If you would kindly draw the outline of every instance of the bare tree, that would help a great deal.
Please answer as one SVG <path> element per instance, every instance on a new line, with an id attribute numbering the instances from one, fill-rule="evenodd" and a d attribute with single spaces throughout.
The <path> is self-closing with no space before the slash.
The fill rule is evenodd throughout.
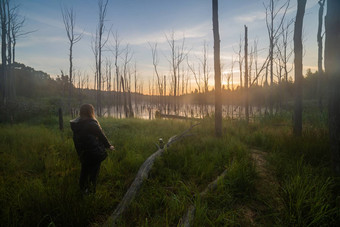
<path id="1" fill-rule="evenodd" d="M 156 43 L 153 45 L 152 45 L 149 43 L 151 49 L 153 62 L 154 70 L 157 78 L 157 82 L 159 94 L 161 97 L 163 93 L 163 83 L 162 78 L 159 74 L 157 67 L 159 62 L 157 50 L 157 43 Z"/>
<path id="2" fill-rule="evenodd" d="M 249 113 L 248 96 L 248 76 L 249 78 L 248 71 L 248 30 L 247 26 L 244 26 L 245 30 L 245 42 L 244 49 L 245 57 L 244 55 L 245 63 L 245 76 L 244 74 L 245 82 L 245 86 L 244 84 L 245 92 L 245 114 L 247 124 L 249 121 Z"/>
<path id="3" fill-rule="evenodd" d="M 256 50 L 255 54 L 256 52 L 254 59 L 255 57 L 255 63 L 256 61 L 255 66 L 256 67 L 255 70 L 256 72 L 254 77 L 250 84 L 250 86 L 253 86 L 254 84 L 258 79 L 263 71 L 264 70 L 266 70 L 265 78 L 267 75 L 267 71 L 269 56 L 267 56 L 267 57 L 263 63 L 260 69 L 258 68 L 257 63 L 257 53 L 258 53 Z M 264 82 L 265 84 L 266 86 L 266 81 Z M 262 85 L 262 82 L 261 83 Z"/>
<path id="4" fill-rule="evenodd" d="M 302 38 L 303 20 L 304 14 L 305 12 L 306 0 L 297 0 L 297 11 L 295 23 L 294 34 L 294 52 L 295 60 L 294 58 L 295 72 L 295 99 L 294 122 L 293 121 L 294 126 L 293 130 L 295 136 L 301 136 L 302 132 L 302 94 L 303 66 L 302 60 L 303 50 Z"/>
<path id="5" fill-rule="evenodd" d="M 133 68 L 134 82 L 134 91 L 135 95 L 134 93 L 135 100 L 134 98 L 135 106 L 135 113 L 137 110 L 137 92 L 138 94 L 137 87 L 138 82 L 137 75 L 137 65 L 136 60 Z"/>
<path id="6" fill-rule="evenodd" d="M 164 75 L 164 80 L 163 78 L 164 85 L 163 86 L 164 88 L 163 93 L 165 97 L 166 95 L 166 90 L 167 92 L 166 87 L 166 75 Z"/>
<path id="7" fill-rule="evenodd" d="M 239 85 L 240 83 L 240 88 L 244 87 L 243 86 L 243 81 L 242 74 L 243 68 L 242 70 L 243 65 L 243 61 L 242 52 L 243 42 L 241 37 L 240 36 L 239 45 L 239 49 L 237 54 L 238 54 L 239 71 L 240 82 Z"/>
<path id="8" fill-rule="evenodd" d="M 231 77 L 231 90 L 234 91 L 234 64 L 235 64 L 233 56 L 232 55 L 231 65 L 231 69 L 230 73 Z"/>
<path id="9" fill-rule="evenodd" d="M 188 57 L 187 59 L 187 63 L 188 67 L 192 73 L 194 77 L 198 90 L 199 93 L 201 93 L 201 82 L 200 69 L 198 66 L 198 73 L 195 68 L 195 64 L 194 63 L 190 64 L 188 60 Z"/>
<path id="10" fill-rule="evenodd" d="M 339 31 L 340 23 L 340 1 L 336 0 L 327 0 L 327 14 L 325 20 L 325 30 L 326 34 L 325 39 L 325 73 L 328 79 L 329 85 L 328 84 L 329 96 L 329 133 L 330 141 L 331 161 L 333 169 L 335 176 L 340 177 L 340 145 L 339 143 L 340 133 L 340 69 L 339 65 L 340 59 L 340 29 Z"/>
<path id="11" fill-rule="evenodd" d="M 14 4 L 12 0 L 0 0 L 0 16 L 1 38 L 1 60 L 2 64 L 0 74 L 0 91 L 2 98 L 3 103 L 6 104 L 8 99 L 14 99 L 16 94 L 15 87 L 15 76 L 12 72 L 12 63 L 14 63 L 14 58 L 16 39 L 24 24 L 24 19 L 19 22 L 19 17 L 18 13 L 19 5 Z M 21 33 L 22 35 L 26 33 Z"/>
<path id="12" fill-rule="evenodd" d="M 187 52 L 185 52 L 185 40 L 184 36 L 180 45 L 176 45 L 175 34 L 173 31 L 168 37 L 166 34 L 166 37 L 168 44 L 170 48 L 170 59 L 168 59 L 171 69 L 173 85 L 173 92 L 175 104 L 174 106 L 175 108 L 175 113 L 176 111 L 176 96 L 178 95 L 179 91 L 178 86 L 179 88 L 179 78 L 180 66 L 181 64 L 185 59 L 187 55 Z"/>
<path id="13" fill-rule="evenodd" d="M 114 33 L 112 31 L 112 35 L 114 39 L 114 46 L 111 51 L 113 53 L 114 59 L 115 70 L 116 78 L 116 100 L 116 110 L 118 114 L 119 105 L 118 105 L 120 102 L 120 74 L 119 63 L 118 61 L 121 54 L 120 46 L 120 42 L 118 34 L 118 32 Z"/>
<path id="14" fill-rule="evenodd" d="M 12 62 L 15 63 L 15 50 L 18 38 L 21 37 L 25 36 L 35 31 L 30 31 L 26 32 L 22 31 L 23 28 L 25 23 L 25 19 L 24 17 L 20 18 L 18 13 L 17 12 L 17 8 L 14 9 L 13 13 L 11 26 L 11 30 L 10 30 L 12 38 Z"/>
<path id="15" fill-rule="evenodd" d="M 230 90 L 230 83 L 231 77 L 231 73 L 226 73 L 225 75 L 227 83 L 227 90 Z M 224 85 L 223 84 L 223 89 L 225 89 Z"/>
<path id="16" fill-rule="evenodd" d="M 136 94 L 137 92 L 137 81 L 138 83 L 137 76 L 137 64 L 135 60 L 134 68 L 133 72 L 134 70 L 134 90 Z"/>
<path id="17" fill-rule="evenodd" d="M 6 104 L 7 100 L 7 56 L 6 52 L 7 42 L 7 23 L 8 17 L 6 7 L 6 0 L 2 0 L 4 1 L 0 1 L 0 9 L 1 29 L 1 56 L 2 60 L 1 71 L 1 89 L 2 93 L 3 103 Z"/>
<path id="18" fill-rule="evenodd" d="M 106 57 L 105 60 L 105 77 L 106 87 L 106 91 L 109 91 L 109 93 L 112 89 L 112 63 L 110 59 Z"/>
<path id="19" fill-rule="evenodd" d="M 280 60 L 282 64 L 283 65 L 281 65 L 284 72 L 284 79 L 287 83 L 288 81 L 288 75 L 291 71 L 294 68 L 288 66 L 291 57 L 293 53 L 293 51 L 292 49 L 288 49 L 288 46 L 290 42 L 290 38 L 291 30 L 290 28 L 294 21 L 292 19 L 285 24 L 286 25 L 281 27 L 281 35 L 280 33 L 281 38 L 279 42 L 277 44 L 278 57 Z"/>
<path id="20" fill-rule="evenodd" d="M 12 20 L 13 16 L 12 11 L 9 4 L 10 0 L 4 0 L 6 3 L 7 19 L 7 54 L 8 54 L 7 58 L 7 62 L 9 70 L 9 74 L 11 73 L 12 55 L 12 43 L 11 28 Z M 10 75 L 9 76 L 9 88 L 11 89 L 12 85 L 11 87 L 12 79 Z"/>
<path id="21" fill-rule="evenodd" d="M 289 6 L 290 0 L 285 0 L 285 2 L 281 5 L 276 5 L 277 1 L 271 0 L 269 0 L 269 2 L 266 6 L 264 3 L 264 7 L 266 12 L 266 25 L 268 33 L 269 41 L 269 64 L 270 82 L 270 86 L 273 87 L 274 79 L 274 73 L 273 69 L 274 61 L 274 49 L 276 45 L 278 38 L 277 38 L 281 29 L 280 29 L 283 23 Z M 269 102 L 270 109 L 271 115 L 273 111 L 273 98 L 271 93 L 270 98 L 270 104 Z M 278 16 L 282 16 L 279 19 Z M 277 24 L 276 28 L 275 24 Z"/>
<path id="22" fill-rule="evenodd" d="M 189 74 L 185 72 L 187 72 L 184 68 L 183 66 L 182 68 L 182 85 L 181 94 L 184 95 L 185 89 L 185 82 L 188 75 Z"/>
<path id="23" fill-rule="evenodd" d="M 76 43 L 80 41 L 82 37 L 82 33 L 80 34 L 75 34 L 76 18 L 76 16 L 73 10 L 73 8 L 69 8 L 69 9 L 66 8 L 62 10 L 62 15 L 65 28 L 67 36 L 69 43 L 69 74 L 68 103 L 69 109 L 71 109 L 71 101 L 73 85 L 73 47 Z"/>
<path id="24" fill-rule="evenodd" d="M 258 45 L 258 41 L 256 38 L 254 41 L 254 65 L 255 69 L 254 84 L 255 82 L 257 86 L 258 84 L 258 78 L 256 77 L 258 73 L 258 51 L 257 47 Z M 252 85 L 252 81 L 250 79 L 249 83 L 250 81 L 250 86 Z"/>
<path id="25" fill-rule="evenodd" d="M 124 108 L 125 116 L 128 117 L 133 117 L 133 111 L 131 108 L 130 84 L 131 78 L 130 70 L 130 66 L 129 63 L 131 62 L 132 58 L 132 53 L 130 49 L 129 45 L 127 45 L 124 51 L 124 56 L 122 57 L 123 61 L 122 71 L 121 80 L 122 87 L 123 91 L 124 101 Z M 129 103 L 130 109 L 128 106 Z"/>
<path id="26" fill-rule="evenodd" d="M 252 80 L 252 72 L 253 68 L 254 56 L 254 47 L 252 46 L 250 46 L 250 52 L 248 52 L 248 88 L 250 87 L 250 83 Z"/>
<path id="27" fill-rule="evenodd" d="M 206 94 L 209 90 L 208 88 L 209 80 L 209 73 L 210 71 L 208 63 L 208 59 L 207 46 L 208 48 L 206 41 L 204 41 L 203 48 L 203 58 L 200 60 L 202 69 L 203 77 L 204 87 L 204 91 Z"/>
<path id="28" fill-rule="evenodd" d="M 220 40 L 219 33 L 218 12 L 218 0 L 212 0 L 212 4 L 213 24 L 214 48 L 214 60 L 215 82 L 215 133 L 217 137 L 221 137 L 222 135 L 222 110 L 221 89 L 221 74 L 220 53 Z"/>
<path id="29" fill-rule="evenodd" d="M 322 60 L 323 44 L 323 40 L 322 42 L 323 37 L 322 33 L 323 19 L 323 14 L 324 10 L 325 0 L 319 0 L 318 2 L 319 6 L 318 21 L 317 43 L 318 43 L 318 85 L 317 90 L 319 102 L 318 101 L 320 113 L 323 109 L 322 98 L 323 98 L 322 85 L 321 87 L 323 72 Z"/>
<path id="30" fill-rule="evenodd" d="M 188 88 L 189 82 L 191 78 L 189 74 L 189 69 L 187 69 L 186 77 L 185 88 L 185 93 L 188 94 Z"/>
<path id="31" fill-rule="evenodd" d="M 96 45 L 95 47 L 96 49 L 96 76 L 97 82 L 96 80 L 97 88 L 97 112 L 98 116 L 102 116 L 102 101 L 101 97 L 102 83 L 102 70 L 101 66 L 102 62 L 102 53 L 103 49 L 107 42 L 109 35 L 107 36 L 106 40 L 103 40 L 103 36 L 105 31 L 105 24 L 104 24 L 107 11 L 108 1 L 109 0 L 98 0 L 99 16 L 98 25 L 96 33 L 95 41 Z"/>

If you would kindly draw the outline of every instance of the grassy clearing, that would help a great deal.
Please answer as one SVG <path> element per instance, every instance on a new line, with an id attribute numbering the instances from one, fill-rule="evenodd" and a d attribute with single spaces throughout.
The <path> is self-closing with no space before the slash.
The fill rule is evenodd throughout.
<path id="1" fill-rule="evenodd" d="M 279 121 L 283 119 L 272 119 L 271 121 L 263 123 L 257 128 L 256 132 L 248 136 L 247 143 L 251 146 L 256 146 L 268 152 L 268 167 L 274 173 L 279 184 L 278 194 L 278 198 L 280 206 L 273 215 L 276 224 L 283 226 L 336 226 L 340 221 L 339 217 L 340 211 L 335 202 L 337 196 L 339 196 L 339 179 L 333 178 L 330 169 L 330 159 L 327 128 L 324 122 L 317 121 L 315 125 L 311 123 L 315 116 L 311 115 L 307 115 L 304 127 L 303 137 L 299 138 L 294 138 L 290 129 L 289 125 L 283 124 L 280 126 L 273 127 Z"/>
<path id="2" fill-rule="evenodd" d="M 148 179 L 143 185 L 135 200 L 119 220 L 120 226 L 177 226 L 190 204 L 195 204 L 196 210 L 194 226 L 246 226 L 253 225 L 308 226 L 335 225 L 339 218 L 339 214 L 334 203 L 334 190 L 338 181 L 330 177 L 328 166 L 328 150 L 326 130 L 321 127 L 305 127 L 304 137 L 299 140 L 292 137 L 289 125 L 282 119 L 268 118 L 248 126 L 242 122 L 224 121 L 225 134 L 223 138 L 215 139 L 212 119 L 204 119 L 199 126 L 193 129 L 193 135 L 182 140 L 170 147 L 161 158 L 156 161 Z M 99 119 L 103 129 L 116 148 L 102 164 L 96 195 L 82 198 L 78 190 L 78 180 L 80 165 L 73 146 L 71 130 L 67 126 L 62 133 L 57 130 L 57 119 L 50 117 L 40 121 L 14 125 L 2 125 L 0 131 L 0 203 L 7 206 L 1 206 L 0 223 L 5 226 L 46 226 L 50 224 L 58 226 L 91 226 L 101 225 L 123 197 L 143 161 L 156 150 L 155 144 L 161 136 L 166 142 L 170 137 L 183 131 L 191 125 L 191 121 L 160 120 L 148 121 L 133 119 Z M 279 183 L 279 187 L 267 190 L 274 190 L 278 198 L 264 197 L 258 192 L 255 186 L 258 177 L 249 153 L 249 147 L 256 147 L 268 152 L 268 169 L 273 172 Z M 219 182 L 217 189 L 202 197 L 198 194 L 225 169 L 229 170 L 225 178 Z M 246 207 L 251 207 L 256 215 L 253 224 L 244 218 Z M 281 205 L 276 207 L 277 199 Z"/>

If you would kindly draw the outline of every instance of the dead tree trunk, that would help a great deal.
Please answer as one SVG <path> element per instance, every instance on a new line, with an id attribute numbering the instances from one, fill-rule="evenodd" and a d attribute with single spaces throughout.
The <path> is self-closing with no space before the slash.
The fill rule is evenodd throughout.
<path id="1" fill-rule="evenodd" d="M 243 85 L 242 70 L 243 63 L 242 52 L 242 39 L 240 36 L 239 46 L 239 50 L 237 54 L 238 54 L 239 72 L 240 70 L 239 74 L 240 82 L 239 80 L 239 85 L 242 90 Z"/>
<path id="2" fill-rule="evenodd" d="M 244 45 L 245 51 L 245 83 L 244 88 L 245 86 L 245 115 L 246 121 L 248 124 L 249 120 L 249 113 L 248 96 L 248 30 L 247 26 L 243 26 L 245 27 L 245 47 Z"/>
<path id="3" fill-rule="evenodd" d="M 127 99 L 125 90 L 124 79 L 125 78 L 121 77 L 121 83 L 123 95 L 124 102 L 123 100 L 124 106 L 125 117 L 128 118 L 129 114 L 129 112 L 127 104 Z"/>
<path id="4" fill-rule="evenodd" d="M 11 30 L 11 26 L 13 15 L 11 11 L 12 11 L 9 4 L 9 0 L 6 1 L 7 19 L 7 71 L 8 85 L 7 83 L 8 89 L 8 99 L 12 99 L 14 95 L 14 84 L 12 68 L 12 61 L 11 63 L 12 57 L 12 38 L 10 30 Z"/>
<path id="5" fill-rule="evenodd" d="M 340 64 L 339 66 L 340 58 L 340 29 L 339 31 L 340 23 L 340 1 L 336 0 L 327 0 L 327 13 L 325 21 L 325 28 L 326 32 L 325 43 L 325 72 L 329 83 L 328 87 L 329 93 L 329 131 L 330 141 L 331 159 L 333 170 L 336 176 L 340 176 L 340 108 Z"/>
<path id="6" fill-rule="evenodd" d="M 157 158 L 163 154 L 165 150 L 164 148 L 157 145 L 159 149 L 154 153 L 150 156 L 148 158 L 141 166 L 139 169 L 135 178 L 127 192 L 125 194 L 123 198 L 109 218 L 105 224 L 105 226 L 115 226 L 116 222 L 119 217 L 130 204 L 132 202 L 140 188 L 144 180 L 148 178 L 148 174 L 150 171 L 156 159 Z M 167 148 L 172 144 L 177 141 L 187 136 L 190 136 L 190 130 L 194 127 L 198 125 L 199 124 L 195 124 L 178 136 L 176 135 L 170 138 L 165 146 L 165 148 Z"/>
<path id="7" fill-rule="evenodd" d="M 102 115 L 102 91 L 101 93 L 102 87 L 102 71 L 101 67 L 102 61 L 102 53 L 103 49 L 108 39 L 108 35 L 106 40 L 103 40 L 103 35 L 105 30 L 105 26 L 104 24 L 107 10 L 108 0 L 100 0 L 98 1 L 99 13 L 99 18 L 96 36 L 96 41 L 97 47 L 96 45 L 97 51 L 97 60 L 96 64 L 97 68 L 96 67 L 97 79 L 97 115 L 100 116 Z"/>
<path id="8" fill-rule="evenodd" d="M 6 104 L 7 94 L 7 64 L 6 60 L 7 56 L 6 54 L 6 50 L 7 26 L 6 28 L 7 21 L 7 17 L 5 1 L 0 1 L 0 5 L 1 25 L 1 62 L 2 62 L 0 75 L 1 77 L 1 85 L 0 83 L 1 88 L 3 103 Z"/>
<path id="9" fill-rule="evenodd" d="M 272 116 L 273 112 L 273 97 L 274 75 L 273 69 L 274 59 L 274 49 L 276 45 L 280 29 L 282 25 L 289 6 L 289 0 L 287 0 L 280 6 L 278 6 L 279 1 L 269 0 L 269 1 L 268 5 L 264 5 L 266 12 L 266 25 L 268 33 L 269 41 L 269 59 L 268 63 L 270 68 L 269 67 L 270 79 L 270 90 L 269 105 L 270 113 Z M 278 20 L 277 21 L 277 16 L 281 16 L 282 14 L 282 17 Z M 267 75 L 266 78 L 266 82 L 268 82 L 267 79 Z M 275 24 L 277 24 L 277 27 L 275 27 Z"/>
<path id="10" fill-rule="evenodd" d="M 221 89 L 221 76 L 220 55 L 220 39 L 219 34 L 218 13 L 218 0 L 213 0 L 212 2 L 213 20 L 213 24 L 214 46 L 214 60 L 215 82 L 215 133 L 217 137 L 221 137 L 222 135 L 222 110 Z"/>
<path id="11" fill-rule="evenodd" d="M 132 104 L 131 91 L 129 88 L 128 92 L 128 96 L 129 110 L 129 118 L 133 118 L 134 116 L 134 112 L 132 106 Z"/>
<path id="12" fill-rule="evenodd" d="M 319 0 L 319 4 L 320 8 L 319 7 L 318 22 L 317 42 L 318 44 L 318 85 L 317 89 L 318 97 L 318 103 L 320 112 L 324 111 L 323 110 L 322 97 L 323 99 L 322 81 L 323 72 L 322 59 L 323 46 L 322 39 L 323 39 L 322 32 L 323 20 L 323 16 L 325 0 Z"/>
<path id="13" fill-rule="evenodd" d="M 194 205 L 191 205 L 188 209 L 186 214 L 185 215 L 182 220 L 182 226 L 186 227 L 190 227 L 190 223 L 194 220 L 195 210 L 196 209 Z M 219 181 L 224 178 L 227 173 L 227 169 L 225 170 L 224 170 L 222 174 L 217 177 L 217 178 L 206 187 L 205 190 L 200 193 L 200 197 L 201 197 L 205 196 L 208 192 L 217 188 L 218 184 Z"/>
<path id="14" fill-rule="evenodd" d="M 69 43 L 69 74 L 68 95 L 68 104 L 69 112 L 71 109 L 71 101 L 73 86 L 73 46 L 78 42 L 79 42 L 82 37 L 82 34 L 75 35 L 74 31 L 75 27 L 75 15 L 73 9 L 71 8 L 72 9 L 68 9 L 62 10 L 62 12 L 63 20 L 65 28 Z"/>
<path id="15" fill-rule="evenodd" d="M 305 12 L 306 0 L 297 0 L 297 11 L 295 23 L 294 34 L 294 53 L 295 57 L 294 61 L 295 69 L 295 99 L 294 122 L 293 131 L 295 136 L 301 136 L 302 132 L 302 86 L 303 76 L 302 72 L 303 68 L 302 58 L 303 50 L 302 38 L 303 20 L 304 14 Z"/>

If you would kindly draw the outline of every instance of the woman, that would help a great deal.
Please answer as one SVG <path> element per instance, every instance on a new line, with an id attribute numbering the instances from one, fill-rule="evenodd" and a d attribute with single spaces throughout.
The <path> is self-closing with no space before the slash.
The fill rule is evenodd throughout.
<path id="1" fill-rule="evenodd" d="M 110 150 L 114 150 L 114 148 L 109 142 L 103 132 L 98 122 L 95 117 L 94 111 L 94 107 L 90 104 L 83 104 L 80 108 L 80 117 L 70 121 L 71 128 L 73 132 L 73 139 L 76 150 L 80 159 L 81 165 L 81 170 L 79 182 L 80 188 L 84 193 L 95 193 L 96 187 L 96 180 L 99 173 L 100 165 L 102 161 L 106 159 L 107 155 L 106 148 L 109 148 Z"/>

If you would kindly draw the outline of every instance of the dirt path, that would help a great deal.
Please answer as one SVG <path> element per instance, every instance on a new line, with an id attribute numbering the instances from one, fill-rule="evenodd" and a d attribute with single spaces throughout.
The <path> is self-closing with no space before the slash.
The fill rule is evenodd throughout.
<path id="1" fill-rule="evenodd" d="M 259 179 L 258 183 L 260 183 L 260 185 L 255 185 L 260 188 L 256 188 L 261 191 L 262 191 L 263 187 L 259 187 L 261 185 L 265 184 L 276 185 L 277 183 L 275 178 L 271 172 L 266 168 L 267 163 L 266 159 L 267 153 L 259 150 L 253 149 L 251 149 L 251 156 L 254 162 L 257 173 L 258 173 Z"/>
<path id="2" fill-rule="evenodd" d="M 268 210 L 272 210 L 278 207 L 279 203 L 277 194 L 278 184 L 273 174 L 267 167 L 267 163 L 266 159 L 267 153 L 256 149 L 250 149 L 252 159 L 254 163 L 256 171 L 258 175 L 257 181 L 255 182 L 256 194 L 256 198 L 248 204 L 242 207 L 244 217 L 247 221 L 247 222 L 253 226 L 261 225 L 261 219 L 264 219 L 262 214 L 267 214 Z"/>

